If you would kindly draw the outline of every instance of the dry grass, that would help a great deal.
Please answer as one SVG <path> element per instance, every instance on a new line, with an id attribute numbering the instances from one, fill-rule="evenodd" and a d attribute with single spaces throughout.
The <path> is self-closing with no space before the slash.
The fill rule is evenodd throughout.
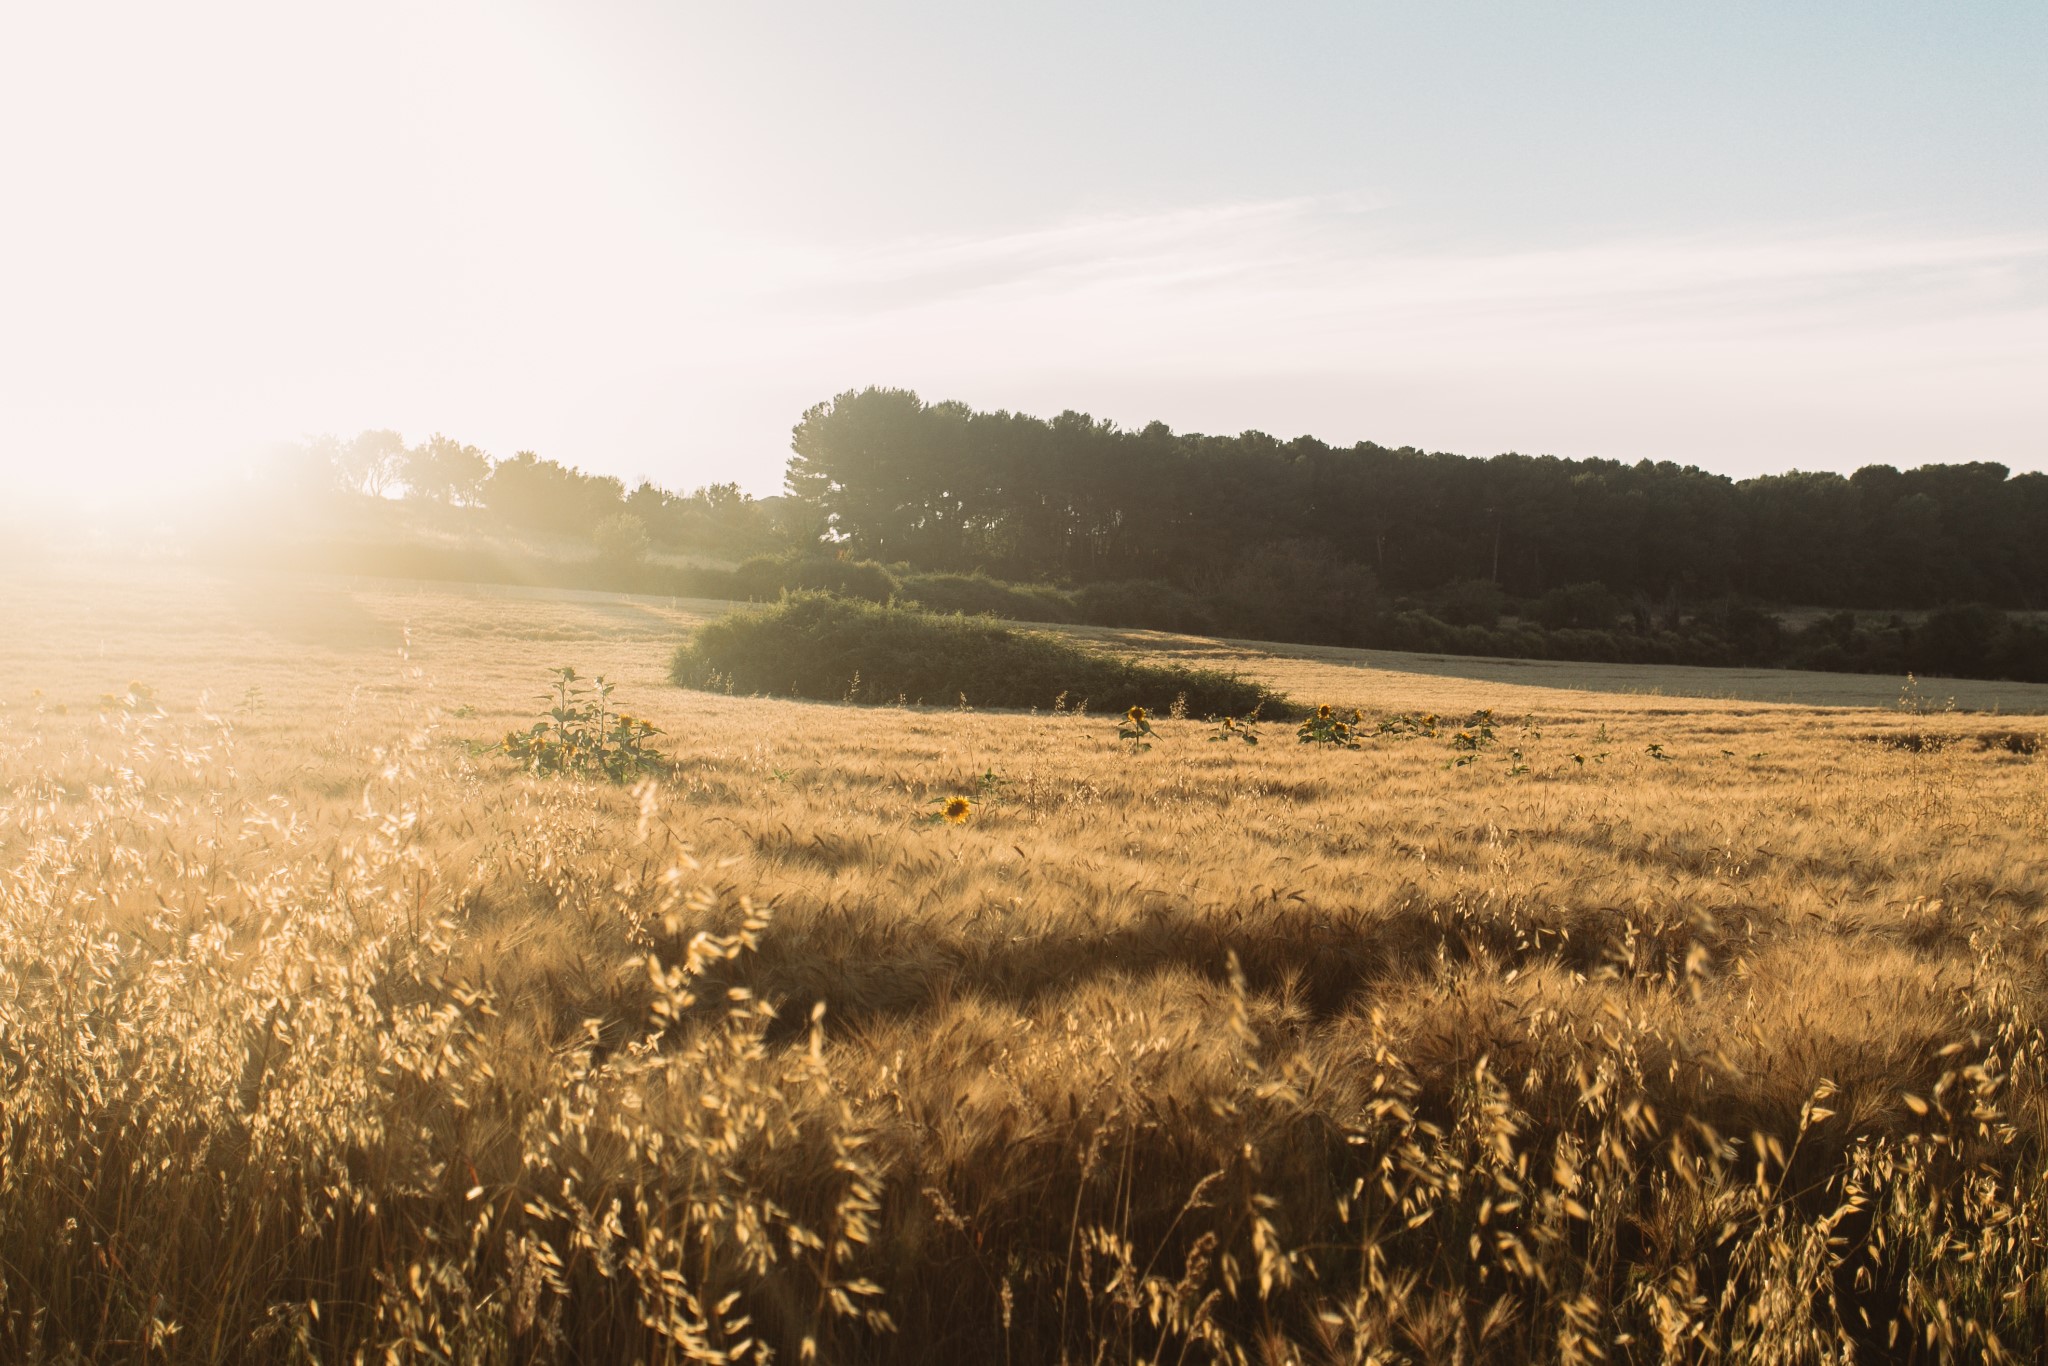
<path id="1" fill-rule="evenodd" d="M 1174 643 L 1313 699 L 1380 712 L 1497 710 L 1499 741 L 1464 768 L 1443 738 L 1374 739 L 1358 752 L 1208 743 L 1201 724 L 1166 720 L 1150 753 L 1124 753 L 1110 718 L 857 709 L 688 694 L 659 681 L 689 609 L 660 603 L 79 576 L 18 582 L 0 631 L 0 1356 L 23 1360 L 738 1360 L 1133 1361 L 2034 1359 L 2047 1348 L 2042 912 L 2048 905 L 2048 760 L 2002 743 L 2029 720 L 1630 696 L 1361 669 L 1339 655 Z M 619 703 L 670 731 L 673 775 L 642 793 L 531 780 L 468 748 L 523 718 L 557 662 L 620 679 Z M 974 796 L 966 825 L 927 822 L 934 797 Z M 2048 689 L 2006 690 L 1999 706 L 2039 710 Z"/>

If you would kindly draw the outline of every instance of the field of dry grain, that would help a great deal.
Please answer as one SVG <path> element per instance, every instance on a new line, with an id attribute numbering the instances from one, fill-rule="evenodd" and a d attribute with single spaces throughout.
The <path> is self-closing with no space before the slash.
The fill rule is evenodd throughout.
<path id="1" fill-rule="evenodd" d="M 2034 1359 L 2048 1347 L 2048 1053 L 2042 915 L 2048 904 L 2048 687 L 1899 680 L 1409 657 L 1093 631 L 1097 642 L 1256 673 L 1300 701 L 1443 721 L 1331 751 L 1272 724 L 1253 748 L 1181 719 L 1133 754 L 1102 715 L 854 708 L 683 692 L 662 681 L 675 643 L 717 605 L 316 580 L 254 586 L 167 569 L 18 575 L 0 618 L 0 1356 L 47 1360 L 1357 1361 Z M 664 729 L 673 767 L 639 790 L 530 778 L 483 747 L 529 717 L 554 665 L 610 676 L 620 705 Z M 1456 747 L 1480 708 L 1494 713 L 1491 744 Z M 929 819 L 954 794 L 975 804 L 963 825 Z"/>

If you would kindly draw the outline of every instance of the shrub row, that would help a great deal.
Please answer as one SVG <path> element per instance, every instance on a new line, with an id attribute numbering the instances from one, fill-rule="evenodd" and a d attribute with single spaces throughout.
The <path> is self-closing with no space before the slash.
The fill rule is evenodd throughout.
<path id="1" fill-rule="evenodd" d="M 1486 581 L 1462 580 L 1420 600 L 1381 598 L 1356 581 L 1321 577 L 1311 557 L 1271 555 L 1257 565 L 1239 566 L 1205 596 L 1160 580 L 1099 581 L 1072 589 L 1006 583 L 978 574 L 906 573 L 876 563 L 811 553 L 755 557 L 731 570 L 673 565 L 628 557 L 557 559 L 513 556 L 491 548 L 341 541 L 294 543 L 265 541 L 215 548 L 215 561 L 308 571 L 613 591 L 771 603 L 786 593 L 812 591 L 974 617 L 1182 632 L 1433 653 L 1597 662 L 1786 668 L 2048 682 L 2048 627 L 1991 607 L 1952 605 L 1915 621 L 1843 611 L 1790 631 L 1770 613 L 1736 599 L 1689 605 L 1626 603 L 1599 584 L 1565 585 L 1532 602 L 1515 602 Z"/>
<path id="2" fill-rule="evenodd" d="M 1841 612 L 1794 631 L 1757 605 L 1730 598 L 1694 604 L 1625 602 L 1599 584 L 1569 584 L 1528 603 L 1513 601 L 1485 581 L 1460 581 L 1423 600 L 1386 600 L 1350 581 L 1322 584 L 1299 565 L 1278 564 L 1250 577 L 1274 579 L 1267 597 L 1247 593 L 1243 566 L 1205 597 L 1156 579 L 1101 582 L 1069 590 L 1008 584 L 976 575 L 912 575 L 901 579 L 901 596 L 930 609 L 1009 618 L 1431 653 L 1614 663 L 1796 668 L 1826 671 L 1929 675 L 2048 682 L 2048 627 L 1981 605 L 1950 606 L 1914 622 Z"/>
<path id="3" fill-rule="evenodd" d="M 802 555 L 759 556 L 743 562 L 733 572 L 734 598 L 755 601 L 774 601 L 786 592 L 818 591 L 879 603 L 887 603 L 899 592 L 899 580 L 887 569 L 875 562 L 812 554 Z"/>
<path id="4" fill-rule="evenodd" d="M 1022 709 L 1084 706 L 1097 711 L 1123 711 L 1134 705 L 1164 711 L 1181 698 L 1190 714 L 1200 716 L 1242 715 L 1258 708 L 1275 718 L 1288 713 L 1287 701 L 1254 682 L 1221 672 L 1145 664 L 1092 651 L 1063 640 L 960 615 L 945 615 L 812 592 L 797 592 L 770 607 L 735 613 L 700 627 L 672 660 L 671 677 L 680 686 L 831 701 L 949 705 Z"/>
<path id="5" fill-rule="evenodd" d="M 1787 637 L 1785 657 L 1793 667 L 1842 672 L 1904 673 L 2048 682 L 2048 627 L 1986 606 L 1973 604 L 1942 608 L 1911 624 L 1896 616 L 1873 620 L 1847 611 L 1830 615 Z"/>
<path id="6" fill-rule="evenodd" d="M 1011 585 L 980 574 L 930 573 L 906 576 L 901 581 L 898 603 L 934 612 L 1064 624 L 1082 621 L 1073 593 L 1042 585 Z"/>
<path id="7" fill-rule="evenodd" d="M 670 565 L 652 561 L 622 562 L 604 557 L 564 558 L 511 554 L 487 546 L 440 546 L 410 542 L 338 541 L 250 541 L 215 547 L 201 557 L 204 563 L 233 567 L 481 584 L 502 584 L 727 600 L 740 596 L 733 572 L 716 568 Z"/>

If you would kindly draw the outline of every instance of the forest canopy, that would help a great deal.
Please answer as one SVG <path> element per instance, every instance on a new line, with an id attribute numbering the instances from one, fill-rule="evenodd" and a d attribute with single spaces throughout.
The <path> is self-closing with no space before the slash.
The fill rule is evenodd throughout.
<path id="1" fill-rule="evenodd" d="M 1417 592 L 1477 580 L 1521 600 L 1594 583 L 1626 598 L 1741 596 L 1770 602 L 1873 609 L 1921 608 L 1966 601 L 2011 608 L 2048 607 L 2048 477 L 1989 462 L 1865 467 L 1850 475 L 1799 471 L 1739 481 L 1687 465 L 1505 454 L 1483 459 L 1365 442 L 1342 448 L 1308 437 L 1178 435 L 1159 421 L 1131 431 L 1071 410 L 1050 419 L 923 400 L 911 390 L 868 387 L 811 407 L 795 427 L 786 485 L 851 553 L 931 571 L 972 571 L 1023 581 L 1161 580 L 1209 594 L 1235 565 L 1307 556 L 1328 571 L 1365 570 L 1387 592 Z"/>

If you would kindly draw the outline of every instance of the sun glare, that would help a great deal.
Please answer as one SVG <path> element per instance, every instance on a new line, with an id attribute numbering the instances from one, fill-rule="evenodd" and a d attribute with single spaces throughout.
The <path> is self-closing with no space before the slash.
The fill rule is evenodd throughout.
<path id="1" fill-rule="evenodd" d="M 75 6 L 18 6 L 0 43 L 0 124 L 18 130 L 5 161 L 18 211 L 0 223 L 0 454 L 17 486 L 90 502 L 122 489 L 144 502 L 239 473 L 272 444 L 381 428 L 456 435 L 502 458 L 524 448 L 598 472 L 688 488 L 733 479 L 760 496 L 778 491 L 788 428 L 808 405 L 854 385 L 902 382 L 933 396 L 1048 413 L 1073 405 L 1133 426 L 1430 443 L 1446 450 L 1681 460 L 1733 474 L 1920 461 L 1951 451 L 2039 469 L 2048 253 L 2037 219 L 1983 226 L 1845 209 L 1768 222 L 1591 221 L 1566 233 L 1449 232 L 1368 184 L 1290 193 L 1194 182 L 1169 195 L 1055 197 L 1016 207 L 975 166 L 952 198 L 920 179 L 886 192 L 832 151 L 842 72 L 805 47 L 769 61 L 770 37 L 740 17 L 705 24 L 470 4 L 424 7 L 376 1 L 338 11 L 232 4 L 122 8 L 117 23 Z"/>
<path id="2" fill-rule="evenodd" d="M 2048 1362 L 2048 6 L 2007 0 L 1962 5 L 1058 4 L 430 0 L 23 3 L 0 15 L 0 1363 L 464 1362 L 466 1366 L 1075 1363 Z"/>

